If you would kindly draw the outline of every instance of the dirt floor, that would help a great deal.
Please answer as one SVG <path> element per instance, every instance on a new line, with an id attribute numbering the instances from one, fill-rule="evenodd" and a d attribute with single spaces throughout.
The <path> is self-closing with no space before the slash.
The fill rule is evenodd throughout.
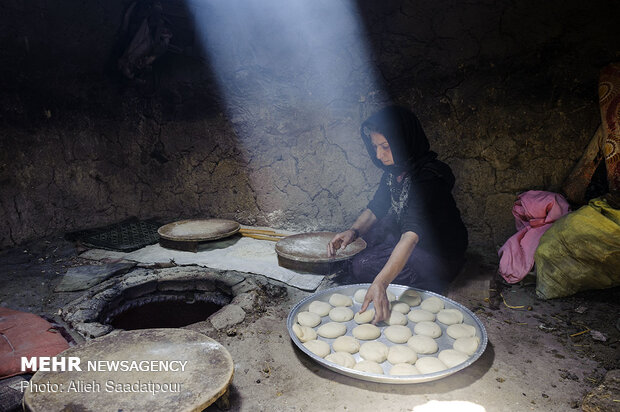
<path id="1" fill-rule="evenodd" d="M 242 323 L 224 332 L 217 332 L 207 320 L 187 327 L 205 333 L 223 344 L 230 352 L 236 364 L 230 398 L 230 411 L 428 411 L 451 410 L 468 411 L 515 411 L 620 410 L 620 395 L 617 385 L 604 380 L 608 371 L 620 370 L 619 331 L 620 288 L 586 292 L 569 298 L 544 301 L 535 296 L 535 278 L 510 287 L 494 281 L 494 266 L 477 264 L 468 266 L 469 281 L 463 281 L 448 295 L 472 310 L 482 320 L 490 339 L 486 351 L 472 366 L 443 379 L 423 384 L 395 385 L 372 383 L 337 374 L 317 364 L 295 347 L 289 336 L 285 322 L 290 309 L 309 293 L 254 275 L 247 276 L 272 287 L 269 302 L 261 311 L 248 315 Z M 52 292 L 67 268 L 93 262 L 80 259 L 75 245 L 62 239 L 50 238 L 0 252 L 0 305 L 43 315 L 59 321 L 58 309 L 85 292 L 57 293 Z M 335 277 L 324 281 L 320 289 L 336 286 L 341 280 Z M 207 411 L 219 411 L 218 406 L 212 405 Z"/>

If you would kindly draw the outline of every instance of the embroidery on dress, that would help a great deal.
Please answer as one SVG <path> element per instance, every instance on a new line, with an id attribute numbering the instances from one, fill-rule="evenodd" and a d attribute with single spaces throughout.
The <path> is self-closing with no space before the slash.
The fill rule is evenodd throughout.
<path id="1" fill-rule="evenodd" d="M 388 214 L 394 214 L 400 223 L 402 213 L 405 208 L 407 204 L 410 189 L 411 185 L 411 180 L 408 174 L 403 178 L 402 186 L 397 184 L 395 175 L 390 173 L 388 181 L 387 179 L 387 184 L 390 190 L 391 198 L 391 206 Z"/>

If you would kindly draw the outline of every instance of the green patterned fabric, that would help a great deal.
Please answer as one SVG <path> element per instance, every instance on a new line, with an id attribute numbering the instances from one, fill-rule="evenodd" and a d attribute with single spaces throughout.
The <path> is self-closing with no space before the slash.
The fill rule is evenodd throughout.
<path id="1" fill-rule="evenodd" d="M 557 220 L 542 237 L 535 254 L 535 260 L 537 275 L 537 286 L 536 291 L 539 296 L 546 299 L 568 296 L 584 290 L 609 288 L 620 285 L 620 210 L 612 208 L 603 197 L 590 200 L 589 204 Z"/>

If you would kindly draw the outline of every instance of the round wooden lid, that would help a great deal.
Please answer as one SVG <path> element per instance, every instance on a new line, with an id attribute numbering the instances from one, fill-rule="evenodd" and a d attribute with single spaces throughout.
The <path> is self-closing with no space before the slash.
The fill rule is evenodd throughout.
<path id="1" fill-rule="evenodd" d="M 201 411 L 220 397 L 232 382 L 234 364 L 229 352 L 219 343 L 203 334 L 185 329 L 144 329 L 142 330 L 114 332 L 61 352 L 57 357 L 69 362 L 69 357 L 78 357 L 81 370 L 48 372 L 39 371 L 34 374 L 24 395 L 24 406 L 31 411 L 49 411 L 72 410 L 86 411 L 149 410 Z"/>
<path id="2" fill-rule="evenodd" d="M 162 238 L 173 241 L 194 241 L 196 242 L 214 240 L 224 238 L 232 235 L 238 232 L 240 228 L 240 224 L 232 220 L 220 219 L 201 219 L 199 220 L 184 220 L 166 224 L 158 229 L 158 233 Z"/>
<path id="3" fill-rule="evenodd" d="M 277 254 L 283 257 L 294 261 L 315 263 L 324 262 L 334 262 L 349 259 L 366 248 L 366 243 L 362 238 L 358 238 L 344 249 L 339 249 L 334 257 L 327 257 L 327 246 L 330 241 L 336 234 L 335 232 L 309 232 L 290 236 L 278 241 L 275 247 Z"/>

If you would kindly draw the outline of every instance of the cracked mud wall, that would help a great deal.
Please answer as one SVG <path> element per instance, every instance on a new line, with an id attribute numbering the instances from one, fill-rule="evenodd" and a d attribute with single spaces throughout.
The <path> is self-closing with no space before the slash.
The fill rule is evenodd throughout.
<path id="1" fill-rule="evenodd" d="M 371 56 L 352 52 L 353 33 L 339 27 L 334 16 L 320 15 L 327 2 L 313 2 L 315 24 L 332 47 L 308 49 L 337 63 L 337 73 L 323 73 L 314 66 L 280 59 L 283 49 L 258 47 L 272 36 L 268 22 L 245 29 L 255 41 L 249 45 L 232 36 L 216 39 L 229 47 L 214 58 L 227 64 L 225 72 L 216 72 L 212 56 L 168 53 L 154 64 L 143 86 L 117 79 L 110 58 L 125 4 L 120 1 L 92 2 L 10 1 L 0 4 L 2 42 L 0 116 L 0 220 L 6 224 L 0 235 L 0 247 L 12 246 L 34 238 L 115 222 L 131 216 L 166 220 L 210 216 L 236 219 L 242 223 L 300 230 L 341 230 L 352 223 L 374 192 L 380 176 L 359 140 L 359 124 L 375 110 L 392 101 L 412 107 L 418 114 L 434 149 L 453 169 L 457 179 L 454 194 L 470 234 L 470 251 L 489 256 L 515 231 L 511 208 L 517 194 L 528 189 L 557 190 L 600 124 L 597 91 L 598 72 L 606 63 L 620 59 L 620 28 L 614 17 L 615 2 L 407 1 L 357 1 Z M 326 105 L 320 103 L 326 95 L 333 96 Z"/>

